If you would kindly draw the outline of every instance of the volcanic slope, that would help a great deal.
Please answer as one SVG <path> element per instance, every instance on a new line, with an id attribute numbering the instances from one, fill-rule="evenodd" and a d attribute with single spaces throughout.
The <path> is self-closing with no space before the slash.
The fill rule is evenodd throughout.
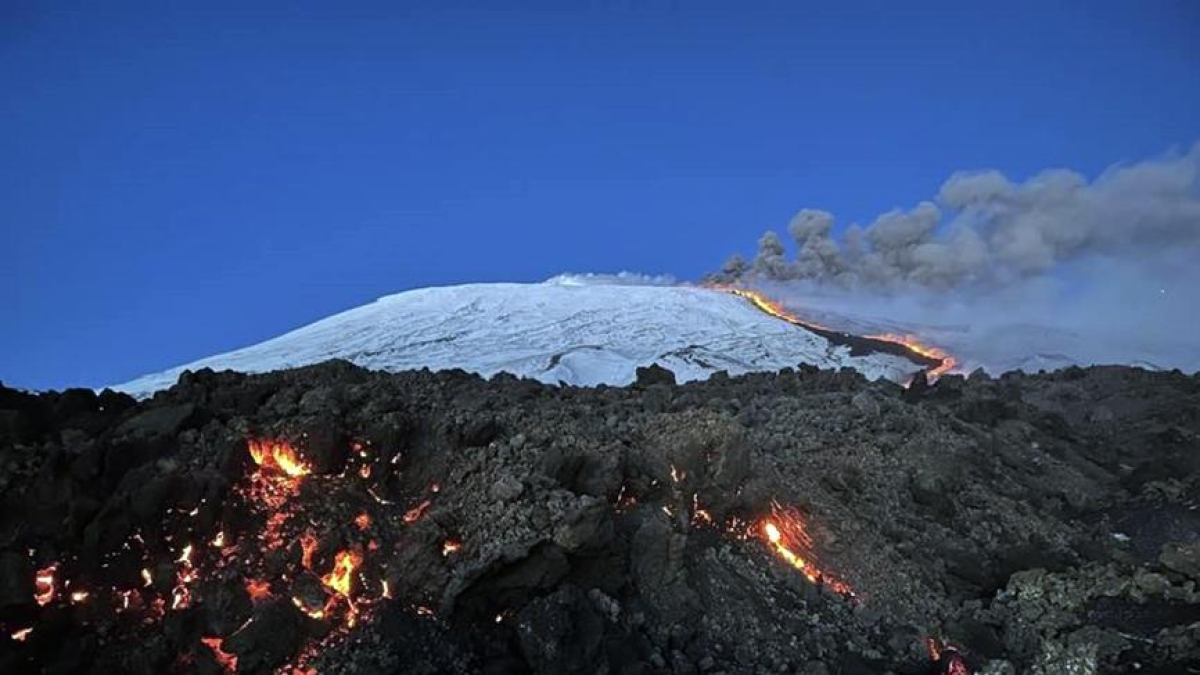
<path id="1" fill-rule="evenodd" d="M 746 300 L 723 292 L 696 287 L 547 283 L 535 284 L 477 284 L 419 289 L 388 296 L 249 347 L 202 359 L 113 387 L 140 397 L 173 385 L 184 370 L 225 369 L 254 373 L 297 367 L 334 359 L 345 359 L 363 367 L 392 372 L 429 367 L 432 371 L 459 368 L 488 377 L 502 371 L 552 384 L 588 386 L 631 384 L 637 367 L 657 363 L 673 371 L 680 381 L 703 379 L 722 369 L 733 375 L 791 367 L 802 363 L 824 368 L 851 367 L 871 379 L 906 380 L 923 365 L 888 353 L 859 353 L 759 311 Z"/>
<path id="2" fill-rule="evenodd" d="M 501 375 L 487 381 L 462 371 L 381 373 L 338 362 L 260 375 L 197 371 L 149 400 L 79 389 L 34 395 L 0 387 L 0 673 L 171 675 L 433 675 L 748 675 L 762 673 L 805 675 L 1050 675 L 1187 674 L 1200 670 L 1200 377 L 1123 368 L 1071 369 L 1044 375 L 948 376 L 909 387 L 810 367 L 675 385 L 663 369 L 644 368 L 633 387 L 558 387 Z"/>

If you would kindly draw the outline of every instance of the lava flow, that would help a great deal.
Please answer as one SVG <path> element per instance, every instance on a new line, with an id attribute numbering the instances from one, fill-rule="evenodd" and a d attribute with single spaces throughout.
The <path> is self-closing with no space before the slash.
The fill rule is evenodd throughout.
<path id="1" fill-rule="evenodd" d="M 766 314 L 826 337 L 834 336 L 851 337 L 848 333 L 835 330 L 801 318 L 785 309 L 780 303 L 769 298 L 759 291 L 724 285 L 711 285 L 707 288 L 727 292 L 747 300 L 755 307 Z M 926 370 L 926 376 L 934 379 L 954 369 L 957 363 L 954 357 L 941 348 L 924 344 L 916 336 L 889 334 L 868 335 L 860 339 L 884 342 L 899 345 L 920 357 L 938 363 Z"/>
<path id="2" fill-rule="evenodd" d="M 920 355 L 929 359 L 940 360 L 940 364 L 927 371 L 927 377 L 936 378 L 954 369 L 957 364 L 956 359 L 944 350 L 940 348 L 923 344 L 913 335 L 885 334 L 866 336 L 870 339 L 877 340 L 899 344 Z"/>
<path id="3" fill-rule="evenodd" d="M 771 316 L 809 330 L 832 331 L 831 329 L 816 323 L 804 320 L 787 310 L 779 303 L 767 297 L 758 291 L 730 286 L 711 286 L 716 290 L 725 291 L 748 301 L 759 310 Z"/>

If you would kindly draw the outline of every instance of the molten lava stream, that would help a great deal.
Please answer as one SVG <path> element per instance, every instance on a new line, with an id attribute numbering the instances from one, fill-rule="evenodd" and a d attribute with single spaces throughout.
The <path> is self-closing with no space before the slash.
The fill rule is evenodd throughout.
<path id="1" fill-rule="evenodd" d="M 882 341 L 900 345 L 918 355 L 931 360 L 938 360 L 939 364 L 927 370 L 927 377 L 934 379 L 954 369 L 957 364 L 955 358 L 941 348 L 924 344 L 916 336 L 889 334 L 884 334 L 865 336 L 866 339 Z M 771 316 L 804 328 L 830 332 L 839 332 L 816 323 L 804 320 L 783 308 L 779 302 L 772 300 L 760 292 L 726 285 L 711 285 L 707 288 L 730 293 L 747 300 L 758 309 Z"/>
<path id="2" fill-rule="evenodd" d="M 940 348 L 923 344 L 913 335 L 880 334 L 878 335 L 866 336 L 870 339 L 900 344 L 918 355 L 935 360 L 940 360 L 940 364 L 927 371 L 927 377 L 934 379 L 954 369 L 957 364 L 956 359 L 944 350 Z"/>

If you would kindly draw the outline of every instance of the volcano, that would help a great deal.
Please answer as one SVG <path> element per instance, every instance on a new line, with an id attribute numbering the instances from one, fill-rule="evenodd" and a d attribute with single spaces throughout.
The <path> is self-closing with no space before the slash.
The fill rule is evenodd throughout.
<path id="1" fill-rule="evenodd" d="M 720 289 L 576 282 L 566 277 L 539 284 L 477 284 L 421 289 L 391 295 L 252 346 L 203 359 L 113 387 L 140 397 L 173 385 L 183 370 L 226 369 L 254 373 L 301 366 L 339 358 L 367 368 L 392 372 L 424 368 L 439 370 L 458 368 L 488 377 L 502 371 L 548 383 L 586 386 L 630 384 L 638 367 L 656 363 L 671 370 L 680 381 L 703 379 L 721 370 L 733 375 L 807 364 L 822 368 L 850 367 L 872 379 L 882 378 L 902 382 L 938 362 L 882 341 L 862 341 L 781 320 L 746 299 Z"/>

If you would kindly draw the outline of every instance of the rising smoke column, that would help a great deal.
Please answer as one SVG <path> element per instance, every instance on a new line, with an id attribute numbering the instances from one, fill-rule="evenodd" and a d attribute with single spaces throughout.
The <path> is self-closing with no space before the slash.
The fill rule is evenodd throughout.
<path id="1" fill-rule="evenodd" d="M 954 173 L 933 198 L 907 210 L 897 209 L 883 213 L 867 226 L 849 225 L 839 239 L 833 235 L 834 216 L 828 212 L 804 208 L 786 227 L 798 250 L 796 258 L 788 260 L 782 239 L 772 230 L 763 235 L 751 262 L 735 254 L 712 279 L 718 281 L 804 281 L 852 290 L 901 291 L 912 288 L 943 290 L 966 288 L 993 288 L 1046 275 L 1063 265 L 1094 256 L 1149 265 L 1161 253 L 1200 248 L 1200 142 L 1188 152 L 1109 168 L 1091 182 L 1076 172 L 1063 169 L 1046 170 L 1023 182 L 1013 182 L 996 170 Z"/>

